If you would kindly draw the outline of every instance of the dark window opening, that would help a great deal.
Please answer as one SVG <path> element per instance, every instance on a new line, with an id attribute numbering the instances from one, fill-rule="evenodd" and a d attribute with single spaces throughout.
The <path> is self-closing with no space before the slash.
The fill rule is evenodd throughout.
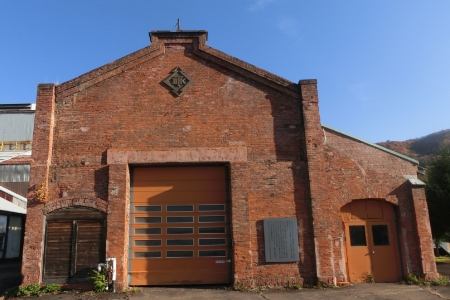
<path id="1" fill-rule="evenodd" d="M 349 226 L 350 236 L 350 240 L 351 246 L 366 246 L 365 226 Z"/>
<path id="2" fill-rule="evenodd" d="M 387 225 L 372 225 L 372 230 L 373 240 L 374 246 L 389 246 L 389 242 L 388 227 Z"/>

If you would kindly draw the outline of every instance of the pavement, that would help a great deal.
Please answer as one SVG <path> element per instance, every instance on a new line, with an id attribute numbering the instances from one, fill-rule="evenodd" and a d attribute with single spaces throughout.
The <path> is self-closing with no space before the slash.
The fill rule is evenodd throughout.
<path id="1" fill-rule="evenodd" d="M 428 287 L 390 283 L 362 283 L 347 287 L 319 289 L 313 288 L 307 288 L 295 290 L 286 289 L 282 290 L 273 290 L 267 289 L 256 291 L 245 291 L 241 292 L 232 290 L 226 286 L 177 287 L 150 287 L 140 288 L 140 292 L 130 293 L 115 293 L 69 292 L 58 294 L 49 294 L 41 295 L 38 299 L 47 300 L 96 300 L 109 299 L 113 300 L 124 299 L 138 300 L 155 299 L 167 299 L 174 300 L 181 299 L 185 300 L 210 299 L 226 300 L 230 299 L 243 300 L 270 300 L 311 299 L 391 299 L 409 299 L 416 300 L 431 299 L 450 299 L 450 286 L 441 287 L 437 286 Z M 0 261 L 0 294 L 8 288 L 19 285 L 21 281 L 20 269 L 21 265 L 21 261 Z M 438 271 L 443 275 L 450 276 L 450 264 L 441 264 L 437 263 Z M 21 298 L 24 299 L 36 299 L 36 296 Z"/>
<path id="2" fill-rule="evenodd" d="M 187 300 L 200 300 L 204 299 L 225 300 L 283 300 L 306 299 L 346 299 L 359 299 L 384 300 L 388 299 L 399 300 L 409 299 L 414 300 L 434 299 L 438 300 L 443 299 L 450 299 L 450 287 L 428 287 L 386 283 L 374 283 L 372 284 L 356 284 L 350 287 L 319 289 L 310 288 L 295 290 L 266 290 L 254 292 L 249 291 L 241 292 L 229 290 L 223 287 L 200 288 L 196 287 L 192 288 L 182 287 L 181 288 L 163 287 L 142 288 L 139 292 L 131 293 L 83 293 L 47 294 L 40 296 L 39 299 L 46 300 L 104 300 L 108 299 L 115 300 L 123 299 L 132 300 L 148 300 L 146 299 L 176 300 L 180 299 Z M 25 297 L 21 299 L 36 299 L 36 296 L 32 297 Z"/>

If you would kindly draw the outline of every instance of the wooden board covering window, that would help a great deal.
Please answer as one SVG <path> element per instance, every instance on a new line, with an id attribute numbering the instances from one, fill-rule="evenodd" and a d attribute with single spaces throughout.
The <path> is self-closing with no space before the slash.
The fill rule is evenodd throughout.
<path id="1" fill-rule="evenodd" d="M 43 283 L 64 283 L 87 282 L 86 278 L 91 274 L 93 269 L 97 269 L 97 264 L 105 261 L 105 241 L 104 214 L 98 211 L 85 208 L 70 208 L 59 210 L 47 216 L 47 222 L 44 265 L 44 270 Z"/>
<path id="2" fill-rule="evenodd" d="M 72 233 L 72 221 L 67 221 L 65 222 L 49 222 L 47 225 L 46 239 L 45 256 L 45 265 L 44 280 L 51 279 L 57 282 L 65 282 L 70 277 L 71 269 L 71 255 Z"/>

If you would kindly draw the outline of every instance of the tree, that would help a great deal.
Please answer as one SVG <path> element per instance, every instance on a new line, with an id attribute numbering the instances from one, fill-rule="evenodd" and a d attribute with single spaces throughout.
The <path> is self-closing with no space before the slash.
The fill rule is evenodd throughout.
<path id="1" fill-rule="evenodd" d="M 450 149 L 441 150 L 440 155 L 432 161 L 426 170 L 426 194 L 429 210 L 430 221 L 433 237 L 436 242 L 441 241 L 450 241 Z"/>

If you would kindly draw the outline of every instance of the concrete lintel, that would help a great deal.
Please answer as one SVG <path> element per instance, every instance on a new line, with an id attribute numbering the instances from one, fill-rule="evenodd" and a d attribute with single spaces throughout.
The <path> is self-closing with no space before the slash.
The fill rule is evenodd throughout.
<path id="1" fill-rule="evenodd" d="M 242 163 L 247 163 L 247 149 L 243 147 L 231 149 L 225 148 L 209 148 L 187 149 L 165 150 L 141 151 L 108 149 L 107 154 L 107 164 L 119 164 L 123 163 L 128 164 L 151 163 L 163 163 L 178 162 L 182 163 L 197 162 L 219 162 Z"/>
<path id="2" fill-rule="evenodd" d="M 416 178 L 409 178 L 408 181 L 411 186 L 416 187 L 424 187 L 426 184 L 420 180 Z"/>

